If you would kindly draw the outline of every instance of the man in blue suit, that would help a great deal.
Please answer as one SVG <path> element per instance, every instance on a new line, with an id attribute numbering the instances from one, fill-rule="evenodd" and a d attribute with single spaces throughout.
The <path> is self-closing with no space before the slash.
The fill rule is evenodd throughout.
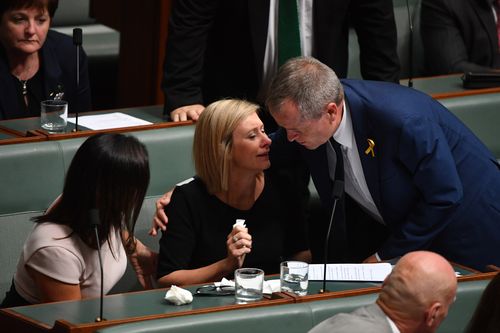
<path id="1" fill-rule="evenodd" d="M 371 221 L 387 228 L 389 234 L 372 253 L 366 253 L 364 261 L 370 262 L 397 257 L 414 250 L 430 250 L 441 254 L 449 260 L 481 270 L 488 264 L 500 265 L 500 167 L 495 158 L 473 133 L 443 106 L 430 97 L 417 91 L 390 83 L 350 80 L 340 80 L 329 67 L 314 58 L 294 58 L 282 66 L 271 84 L 267 105 L 276 122 L 284 129 L 273 137 L 272 162 L 279 162 L 280 156 L 290 155 L 290 149 L 298 150 L 309 166 L 313 180 L 324 207 L 330 212 L 333 203 L 332 192 L 334 179 L 344 179 L 346 200 L 352 200 L 356 205 L 346 207 L 345 216 L 340 208 L 334 217 L 334 235 L 344 232 L 341 223 L 345 222 L 347 251 L 354 251 L 351 241 L 362 235 L 351 233 L 350 224 L 358 222 L 349 219 L 352 210 L 365 212 Z M 343 164 L 343 172 L 331 172 L 335 167 Z"/>

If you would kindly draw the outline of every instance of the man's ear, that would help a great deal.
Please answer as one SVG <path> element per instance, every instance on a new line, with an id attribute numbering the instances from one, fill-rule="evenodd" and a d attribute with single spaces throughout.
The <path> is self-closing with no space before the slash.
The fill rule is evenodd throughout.
<path id="1" fill-rule="evenodd" d="M 439 302 L 434 302 L 430 307 L 426 313 L 426 317 L 425 319 L 427 328 L 428 327 L 436 327 L 440 323 L 442 315 L 441 314 L 443 307 L 441 303 Z"/>
<path id="2" fill-rule="evenodd" d="M 328 115 L 331 122 L 334 122 L 336 118 L 341 116 L 340 110 L 341 112 L 341 106 L 340 106 L 333 102 L 331 102 L 327 104 L 326 111 Z"/>

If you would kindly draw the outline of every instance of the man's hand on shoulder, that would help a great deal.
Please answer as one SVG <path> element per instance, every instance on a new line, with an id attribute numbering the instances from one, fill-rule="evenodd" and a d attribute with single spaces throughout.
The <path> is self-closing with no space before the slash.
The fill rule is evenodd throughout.
<path id="1" fill-rule="evenodd" d="M 155 237 L 158 233 L 158 229 L 161 229 L 162 231 L 166 231 L 166 226 L 168 222 L 168 218 L 165 213 L 164 209 L 170 202 L 173 191 L 173 189 L 166 193 L 156 201 L 156 212 L 153 218 L 152 228 L 148 231 L 149 235 Z"/>
<path id="2" fill-rule="evenodd" d="M 199 116 L 203 111 L 205 107 L 203 105 L 199 104 L 195 104 L 193 105 L 188 105 L 180 107 L 176 109 L 171 112 L 170 117 L 173 122 L 186 121 L 190 119 L 190 120 L 197 121 L 199 117 Z"/>

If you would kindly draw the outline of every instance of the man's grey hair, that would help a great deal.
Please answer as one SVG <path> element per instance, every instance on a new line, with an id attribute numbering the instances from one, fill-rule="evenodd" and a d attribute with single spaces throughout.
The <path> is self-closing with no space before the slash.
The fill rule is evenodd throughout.
<path id="1" fill-rule="evenodd" d="M 343 100 L 344 93 L 341 83 L 334 71 L 324 64 L 312 57 L 298 57 L 289 60 L 281 67 L 271 83 L 266 102 L 266 104 L 271 113 L 280 113 L 282 102 L 289 100 L 296 104 L 302 119 L 306 120 L 313 119 L 318 119 L 322 114 L 327 104 L 333 102 L 337 104 Z"/>

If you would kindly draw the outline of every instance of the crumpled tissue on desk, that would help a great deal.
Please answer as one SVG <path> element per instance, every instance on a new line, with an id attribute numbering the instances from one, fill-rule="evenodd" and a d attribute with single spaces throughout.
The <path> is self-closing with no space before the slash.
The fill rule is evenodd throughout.
<path id="1" fill-rule="evenodd" d="M 188 290 L 172 285 L 170 289 L 166 292 L 165 299 L 170 302 L 176 305 L 182 305 L 191 303 L 193 301 L 193 297 L 192 293 Z"/>

